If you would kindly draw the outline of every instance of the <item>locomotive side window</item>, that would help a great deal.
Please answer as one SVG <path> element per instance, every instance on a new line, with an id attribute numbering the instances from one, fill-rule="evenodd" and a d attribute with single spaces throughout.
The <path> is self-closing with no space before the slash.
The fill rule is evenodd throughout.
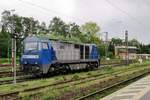
<path id="1" fill-rule="evenodd" d="M 82 45 L 80 45 L 80 59 L 83 59 L 84 57 L 84 46 Z"/>
<path id="2" fill-rule="evenodd" d="M 42 44 L 42 48 L 44 49 L 48 49 L 48 43 L 44 42 Z"/>
<path id="3" fill-rule="evenodd" d="M 89 46 L 85 46 L 85 58 L 88 59 L 89 57 L 89 49 L 90 51 Z"/>
<path id="4" fill-rule="evenodd" d="M 65 48 L 64 44 L 60 44 L 60 49 L 64 49 Z"/>
<path id="5" fill-rule="evenodd" d="M 80 45 L 76 44 L 74 46 L 75 49 L 79 49 L 80 47 Z"/>

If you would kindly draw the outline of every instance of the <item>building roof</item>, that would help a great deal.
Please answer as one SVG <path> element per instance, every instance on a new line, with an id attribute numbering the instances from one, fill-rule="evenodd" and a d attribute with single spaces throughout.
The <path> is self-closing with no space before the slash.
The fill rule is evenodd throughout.
<path id="1" fill-rule="evenodd" d="M 138 54 L 136 55 L 143 56 L 150 56 L 150 54 Z"/>
<path id="2" fill-rule="evenodd" d="M 125 49 L 127 47 L 125 46 L 115 46 L 116 49 Z M 139 49 L 137 47 L 133 46 L 128 46 L 128 49 Z"/>

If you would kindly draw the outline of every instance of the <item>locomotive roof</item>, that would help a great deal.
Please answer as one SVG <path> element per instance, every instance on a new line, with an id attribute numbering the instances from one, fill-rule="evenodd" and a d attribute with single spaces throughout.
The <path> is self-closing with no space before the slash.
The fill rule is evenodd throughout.
<path id="1" fill-rule="evenodd" d="M 73 44 L 84 45 L 96 45 L 94 44 L 86 43 L 82 43 L 71 41 L 65 41 L 57 39 L 50 39 L 48 40 L 55 41 L 65 43 Z"/>
<path id="2" fill-rule="evenodd" d="M 46 37 L 42 37 L 33 35 L 31 36 L 29 36 L 25 38 L 24 42 L 34 42 L 32 41 L 41 42 L 46 42 L 50 41 L 48 42 L 53 41 L 64 43 L 74 44 L 83 45 L 94 45 L 96 44 L 83 43 L 76 42 L 72 41 L 65 41 L 57 39 L 50 39 Z"/>
<path id="3" fill-rule="evenodd" d="M 44 42 L 49 41 L 49 39 L 37 36 L 33 35 L 31 36 L 27 36 L 24 41 L 25 42 L 34 42 L 32 41 L 40 42 Z"/>

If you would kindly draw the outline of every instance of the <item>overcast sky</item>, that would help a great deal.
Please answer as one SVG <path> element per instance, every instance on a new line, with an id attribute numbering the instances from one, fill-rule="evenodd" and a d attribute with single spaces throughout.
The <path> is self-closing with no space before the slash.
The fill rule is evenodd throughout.
<path id="1" fill-rule="evenodd" d="M 129 31 L 129 35 L 130 39 L 134 38 L 139 40 L 140 42 L 145 43 L 150 43 L 150 0 L 0 0 L 0 13 L 1 13 L 5 10 L 15 9 L 15 13 L 20 15 L 23 16 L 27 16 L 31 17 L 31 16 L 40 21 L 44 21 L 47 23 L 49 23 L 51 19 L 55 16 L 61 17 L 64 21 L 69 22 L 75 22 L 80 25 L 84 23 L 89 21 L 93 21 L 97 23 L 101 28 L 101 32 L 107 32 L 109 33 L 109 37 L 115 37 L 124 38 L 124 31 L 127 30 Z"/>

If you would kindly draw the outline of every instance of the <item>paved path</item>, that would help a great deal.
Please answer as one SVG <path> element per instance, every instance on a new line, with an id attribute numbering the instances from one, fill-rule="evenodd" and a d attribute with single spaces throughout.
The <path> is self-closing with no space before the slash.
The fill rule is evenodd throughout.
<path id="1" fill-rule="evenodd" d="M 122 89 L 118 90 L 118 91 L 111 94 L 99 100 L 150 100 L 150 75 L 148 76 L 147 76 L 133 83 Z"/>

